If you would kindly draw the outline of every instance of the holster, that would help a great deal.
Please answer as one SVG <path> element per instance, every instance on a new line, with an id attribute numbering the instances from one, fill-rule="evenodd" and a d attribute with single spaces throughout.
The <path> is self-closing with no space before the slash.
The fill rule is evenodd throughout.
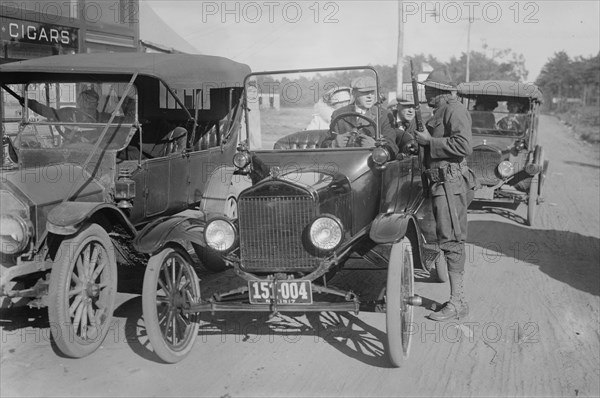
<path id="1" fill-rule="evenodd" d="M 450 215 L 450 217 L 454 234 L 456 240 L 460 240 L 461 232 L 462 234 L 456 203 L 455 193 L 452 190 L 446 183 L 454 182 L 464 178 L 463 175 L 467 174 L 470 171 L 464 159 L 460 162 L 448 162 L 438 167 L 424 170 L 423 184 L 428 188 L 434 184 L 439 183 L 443 187 Z"/>

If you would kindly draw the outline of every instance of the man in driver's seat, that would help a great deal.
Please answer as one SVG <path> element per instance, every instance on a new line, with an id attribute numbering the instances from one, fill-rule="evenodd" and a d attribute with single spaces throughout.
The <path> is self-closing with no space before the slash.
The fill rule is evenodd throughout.
<path id="1" fill-rule="evenodd" d="M 78 97 L 76 108 L 69 107 L 57 109 L 50 107 L 32 99 L 28 99 L 28 107 L 38 114 L 50 120 L 64 122 L 76 122 L 85 123 L 106 122 L 110 119 L 111 114 L 98 111 L 99 95 L 94 89 L 90 88 L 81 92 Z"/>
<path id="2" fill-rule="evenodd" d="M 354 102 L 334 111 L 332 115 L 330 127 L 331 135 L 329 139 L 332 147 L 375 147 L 375 124 L 379 124 L 381 135 L 385 140 L 393 158 L 399 150 L 395 142 L 396 132 L 393 126 L 393 117 L 392 113 L 376 104 L 376 83 L 374 78 L 370 76 L 362 76 L 352 80 L 351 86 Z"/>

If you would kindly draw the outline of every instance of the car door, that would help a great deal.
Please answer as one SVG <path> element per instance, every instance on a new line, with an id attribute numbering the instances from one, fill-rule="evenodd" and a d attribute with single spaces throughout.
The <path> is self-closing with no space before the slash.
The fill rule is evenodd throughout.
<path id="1" fill-rule="evenodd" d="M 401 213 L 406 211 L 410 204 L 414 203 L 416 196 L 414 191 L 416 188 L 415 174 L 419 174 L 419 164 L 417 156 L 404 156 L 402 159 L 394 161 L 388 163 L 383 171 L 382 182 L 382 190 L 380 208 L 380 213 Z"/>

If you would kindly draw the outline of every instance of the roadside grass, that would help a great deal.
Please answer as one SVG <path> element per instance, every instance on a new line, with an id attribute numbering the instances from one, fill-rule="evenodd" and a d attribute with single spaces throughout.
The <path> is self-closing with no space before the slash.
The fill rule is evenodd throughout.
<path id="1" fill-rule="evenodd" d="M 568 111 L 555 114 L 563 123 L 572 128 L 575 134 L 585 141 L 596 145 L 600 143 L 600 108 L 592 106 L 581 106 L 572 108 Z"/>

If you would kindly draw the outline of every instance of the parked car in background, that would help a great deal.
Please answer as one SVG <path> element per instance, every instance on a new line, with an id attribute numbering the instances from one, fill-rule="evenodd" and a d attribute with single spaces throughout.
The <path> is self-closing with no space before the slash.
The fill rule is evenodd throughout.
<path id="1" fill-rule="evenodd" d="M 473 153 L 467 160 L 469 166 L 475 173 L 479 187 L 475 192 L 475 201 L 495 203 L 507 202 L 514 203 L 524 203 L 527 207 L 527 224 L 533 227 L 539 204 L 543 202 L 543 190 L 549 162 L 545 157 L 543 148 L 538 142 L 539 112 L 543 97 L 541 92 L 535 85 L 508 81 L 475 81 L 459 84 L 458 95 L 462 97 L 471 114 L 473 122 Z"/>
<path id="2" fill-rule="evenodd" d="M 222 178 L 218 165 L 235 154 L 241 117 L 240 103 L 243 78 L 251 71 L 247 66 L 224 58 L 200 55 L 119 53 L 56 56 L 1 65 L 2 108 L 12 110 L 2 122 L 3 149 L 0 188 L 1 255 L 0 278 L 0 299 L 3 307 L 25 304 L 40 307 L 47 306 L 54 341 L 64 355 L 81 357 L 91 353 L 101 344 L 109 329 L 114 308 L 119 268 L 136 263 L 138 256 L 130 245 L 139 229 L 152 220 L 191 208 L 224 205 L 226 194 L 213 180 Z M 91 111 L 83 111 L 81 99 L 92 103 Z"/>
<path id="3" fill-rule="evenodd" d="M 374 146 L 332 148 L 330 130 L 304 130 L 312 115 L 313 104 L 332 86 L 349 86 L 351 77 L 370 76 L 376 81 L 377 75 L 372 67 L 256 73 L 246 77 L 244 102 L 246 130 L 233 160 L 237 175 L 248 176 L 235 199 L 236 209 L 232 218 L 218 213 L 205 213 L 203 218 L 178 216 L 150 223 L 136 238 L 135 245 L 139 251 L 151 255 L 144 279 L 142 303 L 145 325 L 153 349 L 162 360 L 173 363 L 182 360 L 190 351 L 198 334 L 197 314 L 201 312 L 236 311 L 298 312 L 323 311 L 359 311 L 361 299 L 356 293 L 332 285 L 330 281 L 353 253 L 388 272 L 386 293 L 381 296 L 380 304 L 386 310 L 388 353 L 392 364 L 399 367 L 409 354 L 411 335 L 412 305 L 420 303 L 413 289 L 413 267 L 427 268 L 438 253 L 427 246 L 436 234 L 431 210 L 424 198 L 418 155 L 405 153 L 395 157 L 386 147 L 377 122 L 354 112 L 338 115 L 354 125 L 352 132 L 359 140 L 365 125 L 377 133 Z M 218 292 L 210 296 L 203 295 L 190 257 L 186 251 L 188 240 L 218 255 L 239 279 L 239 287 Z"/>

